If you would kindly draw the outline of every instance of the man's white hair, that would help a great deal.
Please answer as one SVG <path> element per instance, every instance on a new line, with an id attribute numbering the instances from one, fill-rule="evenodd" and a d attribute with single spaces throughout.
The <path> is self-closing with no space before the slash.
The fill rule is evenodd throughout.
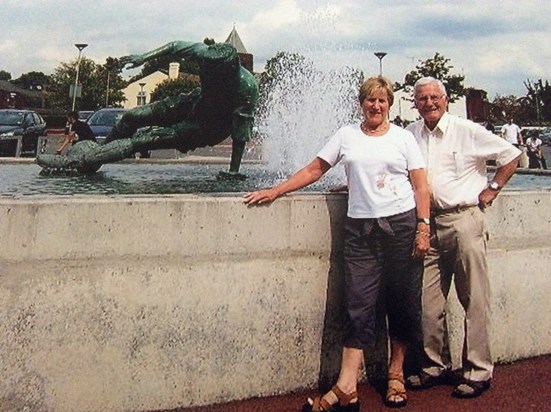
<path id="1" fill-rule="evenodd" d="M 441 81 L 433 77 L 429 76 L 425 77 L 423 77 L 417 80 L 415 84 L 414 85 L 414 94 L 416 94 L 419 87 L 434 83 L 436 83 L 443 94 L 443 95 L 447 96 L 447 92 L 445 87 Z"/>

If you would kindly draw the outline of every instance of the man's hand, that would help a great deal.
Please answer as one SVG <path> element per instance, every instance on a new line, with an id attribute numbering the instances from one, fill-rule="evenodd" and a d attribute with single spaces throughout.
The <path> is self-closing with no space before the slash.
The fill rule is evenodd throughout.
<path id="1" fill-rule="evenodd" d="M 489 188 L 485 188 L 479 195 L 479 205 L 481 209 L 485 209 L 490 206 L 492 205 L 493 201 L 497 196 L 499 194 L 499 190 L 494 190 Z"/>

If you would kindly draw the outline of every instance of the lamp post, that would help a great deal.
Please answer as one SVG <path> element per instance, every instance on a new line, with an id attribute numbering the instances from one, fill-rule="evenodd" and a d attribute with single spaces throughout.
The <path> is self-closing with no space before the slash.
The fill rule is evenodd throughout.
<path id="1" fill-rule="evenodd" d="M 109 103 L 109 90 L 110 76 L 110 72 L 108 69 L 107 76 L 107 81 L 106 94 L 106 98 L 105 107 L 108 107 Z"/>
<path id="2" fill-rule="evenodd" d="M 379 64 L 380 68 L 379 75 L 382 76 L 382 59 L 388 54 L 385 52 L 375 52 L 374 54 L 379 60 Z"/>
<path id="3" fill-rule="evenodd" d="M 77 63 L 75 82 L 73 90 L 72 111 L 76 110 L 75 109 L 76 97 L 78 85 L 79 72 L 79 68 L 81 59 L 81 54 L 83 49 L 89 45 L 87 44 L 75 44 L 75 45 L 79 51 Z"/>
<path id="4" fill-rule="evenodd" d="M 143 82 L 141 83 L 139 83 L 140 89 L 138 102 L 138 106 L 144 106 L 146 103 L 146 98 L 144 90 L 144 86 L 147 84 Z"/>

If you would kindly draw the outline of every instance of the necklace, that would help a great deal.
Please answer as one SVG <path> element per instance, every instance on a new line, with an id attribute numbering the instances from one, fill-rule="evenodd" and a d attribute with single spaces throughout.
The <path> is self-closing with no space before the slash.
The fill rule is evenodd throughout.
<path id="1" fill-rule="evenodd" d="M 388 128 L 389 124 L 388 120 L 387 122 L 386 120 L 383 124 L 374 129 L 369 129 L 365 124 L 365 122 L 362 122 L 360 126 L 361 130 L 365 133 L 378 133 L 384 131 Z"/>

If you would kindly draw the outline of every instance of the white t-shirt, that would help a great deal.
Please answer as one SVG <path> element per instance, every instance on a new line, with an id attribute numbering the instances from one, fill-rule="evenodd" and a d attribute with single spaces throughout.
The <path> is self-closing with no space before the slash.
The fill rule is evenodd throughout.
<path id="1" fill-rule="evenodd" d="M 504 137 L 509 143 L 517 145 L 519 144 L 518 139 L 518 134 L 521 130 L 519 126 L 513 123 L 511 124 L 506 124 L 502 127 L 501 132 L 505 135 Z"/>
<path id="2" fill-rule="evenodd" d="M 359 124 L 342 127 L 337 131 L 320 151 L 317 156 L 333 166 L 342 161 L 344 166 L 349 191 L 348 210 L 347 215 L 352 218 L 374 218 L 390 216 L 410 210 L 415 207 L 414 193 L 408 174 L 409 170 L 425 168 L 425 163 L 420 150 L 412 133 L 391 124 L 390 128 L 385 135 L 377 137 L 366 136 L 361 130 Z"/>
<path id="3" fill-rule="evenodd" d="M 538 152 L 542 144 L 542 140 L 536 137 L 530 137 L 526 140 L 526 144 L 528 152 Z"/>

